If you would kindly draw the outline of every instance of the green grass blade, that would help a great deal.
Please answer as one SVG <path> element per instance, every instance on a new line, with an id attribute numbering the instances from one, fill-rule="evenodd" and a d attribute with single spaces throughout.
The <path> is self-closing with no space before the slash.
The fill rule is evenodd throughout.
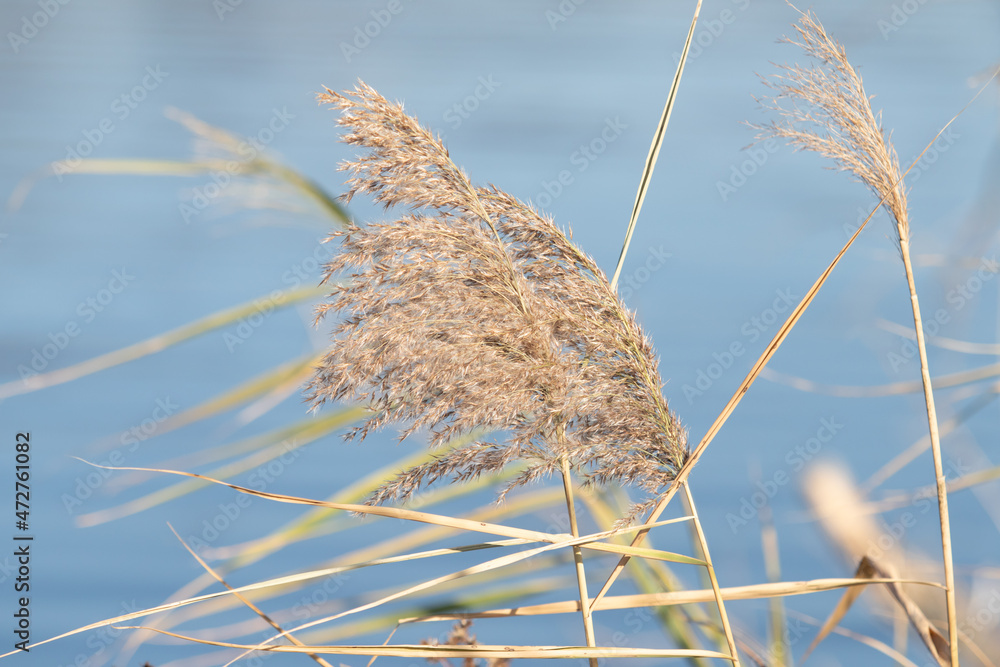
<path id="1" fill-rule="evenodd" d="M 634 231 L 637 221 L 658 157 L 668 123 L 675 101 L 681 78 L 685 65 L 702 4 L 702 0 L 698 0 L 692 21 L 670 89 L 665 106 L 647 156 L 623 245 L 611 282 L 612 289 L 616 287 Z"/>
<path id="2" fill-rule="evenodd" d="M 325 435 L 357 421 L 371 413 L 364 407 L 349 407 L 319 418 L 307 418 L 287 427 L 242 441 L 246 449 L 253 450 L 253 454 L 212 471 L 214 477 L 225 479 L 252 469 L 296 449 Z M 187 494 L 210 484 L 200 479 L 189 479 L 116 507 L 86 514 L 77 517 L 78 526 L 91 526 L 134 514 Z"/>
<path id="3" fill-rule="evenodd" d="M 208 419 L 237 408 L 288 384 L 301 385 L 307 380 L 311 373 L 312 364 L 321 358 L 322 354 L 309 354 L 276 366 L 260 374 L 194 406 L 170 416 L 158 425 L 156 431 L 149 435 L 148 442 L 157 437 L 200 421 Z M 88 449 L 92 452 L 102 452 L 120 445 L 120 434 L 103 439 Z M 225 457 L 226 447 L 200 451 L 199 463 L 205 463 Z"/>
<path id="4" fill-rule="evenodd" d="M 220 311 L 162 334 L 68 367 L 10 382 L 0 385 L 0 400 L 69 382 L 91 374 L 159 352 L 187 340 L 220 328 L 260 311 L 262 302 L 266 300 L 271 308 L 280 309 L 328 293 L 330 287 L 301 287 L 281 292 L 275 299 L 267 295 L 241 305 Z"/>
<path id="5" fill-rule="evenodd" d="M 322 212 L 343 227 L 351 224 L 351 218 L 347 211 L 319 185 L 296 170 L 267 157 L 260 151 L 249 161 L 242 156 L 246 140 L 232 133 L 204 122 L 191 115 L 171 107 L 167 112 L 167 116 L 183 125 L 187 130 L 230 155 L 229 159 L 197 159 L 186 161 L 151 159 L 82 159 L 70 168 L 61 162 L 53 162 L 20 182 L 8 200 L 7 211 L 15 211 L 21 207 L 30 192 L 41 179 L 64 174 L 167 176 L 189 177 L 220 171 L 236 176 L 265 175 L 288 184 L 319 207 Z"/>

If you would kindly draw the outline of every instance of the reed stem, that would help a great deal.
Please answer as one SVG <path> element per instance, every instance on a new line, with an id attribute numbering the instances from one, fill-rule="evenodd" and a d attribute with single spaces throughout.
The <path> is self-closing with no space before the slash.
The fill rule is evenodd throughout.
<path id="1" fill-rule="evenodd" d="M 592 616 L 586 582 L 586 578 L 582 554 L 582 549 L 578 546 L 572 546 L 579 592 L 581 612 L 583 619 L 587 647 L 596 647 L 596 640 L 592 620 Z M 564 456 L 561 461 L 562 471 L 562 476 L 571 533 L 575 537 L 579 537 L 579 532 L 568 459 Z M 598 667 L 597 658 L 589 658 L 590 667 Z"/>
<path id="2" fill-rule="evenodd" d="M 959 667 L 959 650 L 953 560 L 946 483 L 943 467 L 938 423 L 931 379 L 929 371 L 922 320 L 910 256 L 908 230 L 902 225 L 898 225 L 900 236 L 900 245 L 910 296 L 921 369 L 921 377 L 923 385 L 937 492 L 944 567 L 946 601 L 950 650 L 950 664 L 954 667 Z"/>
<path id="3" fill-rule="evenodd" d="M 722 626 L 725 634 L 734 667 L 740 667 L 741 663 L 739 659 L 735 641 L 725 608 L 724 603 L 709 551 L 708 546 L 691 492 L 688 483 L 684 482 L 683 487 L 687 504 L 690 509 L 703 559 L 706 563 L 706 568 L 716 601 Z"/>

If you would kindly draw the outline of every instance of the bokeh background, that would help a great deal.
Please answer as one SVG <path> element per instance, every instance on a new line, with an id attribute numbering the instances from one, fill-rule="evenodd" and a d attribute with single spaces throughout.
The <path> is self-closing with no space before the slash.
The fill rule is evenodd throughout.
<path id="1" fill-rule="evenodd" d="M 79 331 L 43 366 L 63 368 L 280 289 L 317 283 L 328 223 L 302 203 L 284 199 L 285 209 L 253 207 L 275 194 L 236 184 L 199 208 L 209 178 L 67 173 L 24 183 L 48 164 L 87 150 L 92 158 L 187 159 L 195 149 L 191 134 L 163 113 L 172 106 L 239 135 L 263 139 L 267 151 L 337 195 L 344 190 L 336 165 L 351 152 L 339 142 L 334 114 L 313 99 L 322 86 L 347 89 L 360 77 L 443 135 L 454 159 L 479 183 L 491 182 L 551 213 L 608 272 L 614 269 L 641 170 L 695 3 L 511 1 L 502 3 L 184 0 L 134 3 L 6 0 L 1 4 L 0 194 L 14 198 L 0 223 L 0 382 L 17 382 L 21 368 L 71 324 Z M 668 400 L 698 440 L 780 324 L 768 310 L 801 297 L 875 202 L 866 190 L 816 157 L 766 145 L 747 151 L 755 132 L 744 123 L 767 120 L 754 99 L 774 63 L 802 60 L 796 48 L 778 43 L 798 16 L 782 2 L 707 0 L 667 136 L 623 274 L 623 293 L 656 343 Z M 244 339 L 233 325 L 136 362 L 52 388 L 6 398 L 0 405 L 0 439 L 28 429 L 32 435 L 33 638 L 37 640 L 131 609 L 157 605 L 202 571 L 168 530 L 195 537 L 235 492 L 210 488 L 92 528 L 77 519 L 173 483 L 155 476 L 129 488 L 109 479 L 87 494 L 78 490 L 92 469 L 73 456 L 99 461 L 120 449 L 127 465 L 154 465 L 280 426 L 305 414 L 296 393 L 261 414 L 229 415 L 125 447 L 125 434 L 169 411 L 187 409 L 267 369 L 324 345 L 324 332 L 313 328 L 310 303 L 272 313 Z M 769 500 L 780 538 L 783 577 L 791 580 L 851 574 L 803 508 L 799 460 L 836 459 L 863 480 L 926 430 L 920 394 L 850 399 L 796 389 L 772 378 L 757 383 L 700 463 L 691 480 L 724 587 L 764 581 L 759 516 L 733 522 L 759 481 L 789 475 Z M 811 5 L 860 71 L 905 164 L 964 106 L 1000 59 L 1000 5 L 994 0 L 820 1 Z M 908 179 L 923 312 L 946 311 L 943 336 L 986 344 L 1000 341 L 996 271 L 969 282 L 997 252 L 1000 96 L 994 84 L 954 125 Z M 770 365 L 775 371 L 823 384 L 877 386 L 919 378 L 919 365 L 905 357 L 905 340 L 884 323 L 907 324 L 909 305 L 890 223 L 878 215 Z M 268 490 L 321 498 L 420 445 L 385 432 L 359 445 L 328 437 L 305 447 Z M 994 483 L 952 498 L 959 576 L 988 592 L 1000 585 L 976 569 L 1000 567 L 1000 492 Z M 12 665 L 182 664 L 202 649 L 156 641 L 120 658 L 116 631 L 93 631 L 8 659 Z M 945 440 L 946 457 L 956 470 L 988 469 L 998 457 L 1000 410 L 994 401 Z M 361 532 L 317 539 L 240 574 L 239 584 L 307 565 L 402 528 L 371 521 Z M 254 501 L 217 541 L 222 546 L 251 540 L 299 515 L 298 509 Z M 512 630 L 520 641 L 578 641 L 578 618 L 561 617 L 544 624 L 479 628 L 480 639 L 500 642 Z M 847 639 L 833 638 L 812 664 L 890 664 L 887 658 Z M 984 367 L 997 359 L 932 348 L 934 375 Z M 907 546 L 940 556 L 933 512 L 904 535 Z M 934 481 L 927 453 L 892 479 L 889 488 L 915 488 Z M 742 631 L 764 637 L 764 603 L 733 605 Z M 938 398 L 942 418 L 949 418 L 980 393 L 965 386 Z M 0 559 L 0 608 L 6 616 L 14 605 L 10 556 Z M 833 606 L 835 593 L 793 600 L 796 608 L 820 618 Z M 800 453 L 826 419 L 843 426 L 818 452 Z M 657 624 L 643 621 L 634 641 L 658 646 Z M 361 222 L 383 212 L 358 199 L 349 210 Z M 633 626 L 597 617 L 599 639 Z M 0 475 L 13 475 L 13 445 L 1 447 Z M 379 584 L 412 580 L 418 572 L 395 571 Z M 849 619 L 862 630 L 874 622 L 862 609 Z M 797 655 L 812 638 L 808 633 L 792 640 Z M 268 664 L 304 663 L 293 656 L 269 658 Z M 735 342 L 746 354 L 725 357 Z"/>

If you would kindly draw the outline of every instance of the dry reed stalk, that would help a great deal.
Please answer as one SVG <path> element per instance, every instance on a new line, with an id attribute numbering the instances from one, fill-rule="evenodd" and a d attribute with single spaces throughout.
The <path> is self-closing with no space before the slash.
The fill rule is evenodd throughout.
<path id="1" fill-rule="evenodd" d="M 617 286 L 618 282 L 644 200 L 656 165 L 670 117 L 677 98 L 677 94 L 702 6 L 702 0 L 697 0 L 695 10 L 665 104 L 647 156 L 619 258 L 610 283 L 613 288 Z"/>
<path id="2" fill-rule="evenodd" d="M 843 46 L 831 39 L 813 13 L 802 13 L 796 29 L 800 41 L 786 40 L 817 61 L 818 65 L 808 69 L 796 66 L 781 68 L 783 72 L 764 82 L 776 92 L 773 97 L 763 102 L 764 106 L 779 115 L 780 121 L 758 127 L 762 137 L 776 137 L 785 139 L 798 148 L 817 152 L 835 161 L 841 170 L 848 171 L 880 197 L 883 207 L 894 220 L 909 291 L 916 335 L 937 489 L 946 589 L 951 665 L 958 666 L 958 640 L 953 563 L 947 498 L 935 404 L 928 365 L 922 321 L 910 256 L 910 235 L 906 192 L 897 156 L 891 142 L 882 129 L 879 116 L 874 113 L 860 77 L 848 60 Z M 787 100 L 788 104 L 782 107 L 780 100 Z"/>
<path id="3" fill-rule="evenodd" d="M 346 272 L 349 280 L 333 288 L 330 302 L 320 307 L 318 320 L 333 310 L 343 316 L 334 331 L 332 349 L 317 369 L 309 391 L 314 407 L 328 400 L 348 399 L 369 405 L 374 415 L 347 436 L 361 436 L 390 423 L 406 423 L 401 438 L 428 427 L 432 447 L 484 429 L 506 435 L 506 441 L 473 443 L 448 450 L 427 463 L 406 469 L 368 498 L 371 504 L 407 499 L 422 486 L 446 478 L 458 483 L 497 473 L 515 461 L 525 467 L 500 493 L 558 472 L 562 477 L 573 536 L 578 535 L 570 472 L 577 471 L 587 483 L 615 482 L 636 485 L 648 495 L 629 515 L 631 519 L 655 503 L 657 492 L 672 481 L 687 458 L 686 434 L 664 399 L 653 349 L 599 267 L 548 218 L 494 186 L 477 188 L 453 162 L 439 139 L 363 82 L 343 95 L 329 90 L 318 98 L 340 110 L 346 141 L 369 152 L 340 166 L 351 174 L 346 200 L 363 192 L 388 208 L 404 205 L 411 211 L 395 221 L 337 232 L 330 238 L 343 238 L 342 253 L 326 267 L 325 281 Z M 572 546 L 587 646 L 596 647 L 581 547 Z"/>
<path id="4" fill-rule="evenodd" d="M 340 166 L 351 174 L 346 200 L 363 192 L 388 208 L 403 206 L 411 211 L 391 222 L 351 227 L 330 237 L 342 239 L 342 253 L 326 267 L 326 280 L 346 272 L 347 281 L 332 288 L 331 301 L 319 309 L 319 317 L 339 312 L 331 350 L 317 369 L 309 391 L 313 405 L 344 399 L 360 401 L 374 409 L 374 415 L 347 437 L 361 436 L 390 423 L 405 423 L 402 439 L 419 429 L 428 428 L 432 447 L 482 428 L 507 436 L 498 442 L 478 442 L 449 451 L 429 463 L 408 469 L 373 494 L 370 503 L 407 499 L 421 486 L 447 477 L 457 483 L 498 472 L 514 461 L 527 466 L 502 492 L 562 471 L 563 460 L 588 483 L 616 482 L 637 486 L 653 498 L 635 509 L 637 513 L 650 505 L 687 459 L 686 434 L 664 399 L 653 348 L 594 261 L 574 245 L 552 220 L 495 187 L 475 187 L 436 137 L 370 87 L 360 82 L 355 90 L 341 94 L 328 90 L 318 98 L 340 110 L 345 142 L 366 149 L 367 153 Z"/>
<path id="5" fill-rule="evenodd" d="M 726 610 L 705 536 L 688 482 L 682 482 L 687 504 L 690 509 L 693 523 L 702 556 L 706 563 L 706 569 L 720 617 L 720 621 L 726 638 L 728 647 L 734 667 L 740 667 L 741 663 L 739 659 L 735 641 Z"/>
<path id="6" fill-rule="evenodd" d="M 582 550 L 578 545 L 572 548 L 577 579 L 581 613 L 583 621 L 586 641 L 589 647 L 596 647 L 596 637 L 593 625 Z M 561 462 L 565 499 L 570 525 L 570 529 L 572 537 L 579 537 L 579 531 L 570 471 L 567 459 L 563 458 Z M 598 658 L 589 658 L 590 667 L 598 667 Z"/>
<path id="7" fill-rule="evenodd" d="M 306 646 L 295 636 L 287 632 L 267 614 L 230 584 L 214 569 L 189 545 L 183 540 L 173 527 L 168 523 L 170 529 L 188 552 L 208 574 L 227 589 L 241 602 L 255 613 L 270 626 L 283 634 L 294 644 L 301 647 Z M 315 654 L 306 653 L 310 658 L 322 667 L 333 667 L 326 660 Z"/>

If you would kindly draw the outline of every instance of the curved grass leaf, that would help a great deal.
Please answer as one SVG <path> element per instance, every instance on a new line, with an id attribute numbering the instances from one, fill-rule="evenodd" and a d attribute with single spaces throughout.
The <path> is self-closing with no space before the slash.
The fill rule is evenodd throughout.
<path id="1" fill-rule="evenodd" d="M 330 290 L 325 287 L 299 287 L 282 292 L 275 299 L 267 295 L 234 307 L 223 310 L 167 332 L 71 366 L 0 385 L 0 400 L 69 382 L 94 373 L 162 351 L 179 343 L 233 323 L 261 310 L 263 301 L 270 308 L 282 308 L 326 294 Z"/>
<path id="2" fill-rule="evenodd" d="M 213 475 L 224 478 L 236 475 L 259 466 L 332 432 L 357 421 L 371 412 L 364 407 L 349 407 L 319 418 L 307 418 L 287 427 L 242 441 L 241 447 L 255 451 L 251 455 L 212 471 Z M 146 495 L 117 507 L 81 515 L 76 520 L 80 526 L 93 526 L 137 513 L 177 498 L 209 484 L 204 478 L 182 482 Z"/>

